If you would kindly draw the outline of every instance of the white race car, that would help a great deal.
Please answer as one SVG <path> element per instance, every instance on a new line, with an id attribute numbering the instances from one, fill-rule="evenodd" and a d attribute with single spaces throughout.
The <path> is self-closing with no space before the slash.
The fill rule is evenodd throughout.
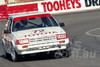
<path id="1" fill-rule="evenodd" d="M 54 53 L 54 56 L 57 57 L 61 57 L 57 55 L 60 53 L 63 55 L 63 51 L 66 51 L 66 54 L 69 55 L 68 49 L 69 43 L 69 39 L 66 33 L 61 27 L 62 26 L 64 26 L 64 23 L 59 23 L 59 25 L 51 15 L 47 13 L 37 12 L 32 12 L 30 13 L 25 13 L 10 15 L 7 20 L 5 26 L 5 27 L 2 33 L 2 42 L 4 47 L 5 57 L 8 57 L 10 54 L 13 61 L 17 61 L 19 60 L 21 56 L 29 54 L 33 54 L 45 52 L 45 53 L 47 52 Z"/>

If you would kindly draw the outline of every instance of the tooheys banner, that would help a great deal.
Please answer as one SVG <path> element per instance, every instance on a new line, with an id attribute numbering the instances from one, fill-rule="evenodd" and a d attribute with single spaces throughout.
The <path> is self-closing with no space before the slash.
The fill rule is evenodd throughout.
<path id="1" fill-rule="evenodd" d="M 86 7 L 98 6 L 100 6 L 100 0 L 85 0 L 85 3 Z"/>
<path id="2" fill-rule="evenodd" d="M 56 0 L 52 1 L 42 2 L 38 5 L 41 5 L 41 7 L 39 7 L 40 12 L 41 11 L 53 13 L 61 12 L 72 11 L 78 10 L 84 8 L 82 7 L 86 7 L 82 4 L 84 3 L 83 0 Z"/>
<path id="3" fill-rule="evenodd" d="M 100 8 L 100 0 L 49 0 L 47 1 L 41 1 L 33 2 L 25 3 L 15 4 L 0 6 L 0 19 L 6 19 L 7 18 L 9 14 L 19 13 L 28 12 L 32 12 L 36 11 L 41 12 L 47 12 L 52 14 L 57 13 L 70 12 L 81 11 L 86 10 L 90 10 L 98 8 Z"/>
<path id="4" fill-rule="evenodd" d="M 40 5 L 38 6 L 39 10 L 40 11 L 52 13 L 56 13 L 69 12 L 80 11 L 90 9 L 100 8 L 100 0 L 56 0 L 50 1 L 50 0 L 45 2 L 41 2 L 37 5 Z"/>

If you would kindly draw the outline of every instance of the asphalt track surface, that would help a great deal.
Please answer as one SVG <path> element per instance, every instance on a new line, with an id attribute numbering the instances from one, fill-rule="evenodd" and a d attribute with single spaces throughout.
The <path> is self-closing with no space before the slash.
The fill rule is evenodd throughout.
<path id="1" fill-rule="evenodd" d="M 36 57 L 27 57 L 22 59 L 24 60 L 17 62 L 12 62 L 9 57 L 9 59 L 4 58 L 3 51 L 1 43 L 1 40 L 0 41 L 0 67 L 100 67 L 100 10 L 94 10 L 96 11 L 92 11 L 73 13 L 54 15 L 54 16 L 57 20 L 59 22 L 63 22 L 67 25 L 64 27 L 63 27 L 67 33 L 70 39 L 70 40 L 72 47 L 72 56 L 71 56 L 68 58 L 54 59 L 49 56 L 50 55 L 45 55 L 38 57 L 34 56 Z M 4 21 L 0 22 L 0 35 L 2 29 L 4 25 Z M 0 40 L 1 39 L 1 35 L 0 36 Z"/>

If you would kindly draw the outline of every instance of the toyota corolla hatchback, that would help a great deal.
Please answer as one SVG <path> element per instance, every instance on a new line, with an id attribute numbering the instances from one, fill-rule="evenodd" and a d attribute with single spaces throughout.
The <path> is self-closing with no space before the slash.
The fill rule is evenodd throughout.
<path id="1" fill-rule="evenodd" d="M 33 12 L 29 13 L 24 13 L 12 15 L 9 16 L 6 22 L 5 27 L 2 33 L 2 42 L 4 47 L 5 57 L 8 57 L 10 54 L 13 61 L 18 61 L 20 58 L 22 56 L 31 54 L 44 53 L 44 52 L 47 53 L 49 52 L 50 54 L 53 53 L 56 58 L 57 58 L 61 57 L 57 54 L 62 53 L 60 54 L 64 55 L 64 53 L 69 54 L 68 49 L 69 43 L 69 39 L 66 33 L 61 27 L 64 26 L 64 23 L 60 23 L 58 24 L 56 20 L 49 14 L 47 13 L 36 12 Z"/>

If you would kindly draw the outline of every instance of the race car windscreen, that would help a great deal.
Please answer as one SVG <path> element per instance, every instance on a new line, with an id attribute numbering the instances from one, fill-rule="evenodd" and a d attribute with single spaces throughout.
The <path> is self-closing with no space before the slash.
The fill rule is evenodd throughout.
<path id="1" fill-rule="evenodd" d="M 19 20 L 19 19 L 15 21 L 14 20 L 13 27 L 13 31 L 16 31 L 30 29 L 37 28 L 50 27 L 58 26 L 58 25 L 54 19 L 52 18 L 54 17 L 48 17 L 42 16 L 44 17 L 40 16 L 42 17 L 35 17 L 27 18 Z"/>

